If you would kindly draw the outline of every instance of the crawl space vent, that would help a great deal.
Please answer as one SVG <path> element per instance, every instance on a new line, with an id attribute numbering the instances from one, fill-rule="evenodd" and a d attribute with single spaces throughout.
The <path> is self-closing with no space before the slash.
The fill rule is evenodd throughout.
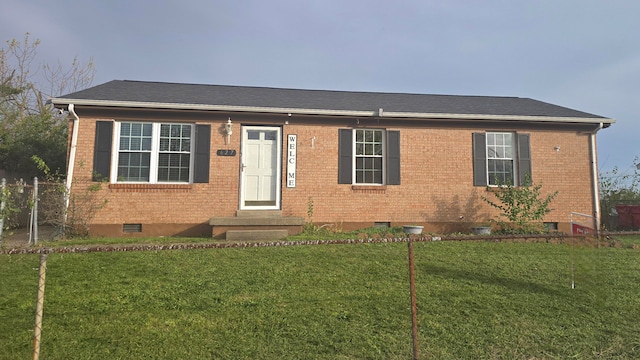
<path id="1" fill-rule="evenodd" d="M 142 232 L 142 224 L 123 224 L 123 232 L 127 233 Z"/>

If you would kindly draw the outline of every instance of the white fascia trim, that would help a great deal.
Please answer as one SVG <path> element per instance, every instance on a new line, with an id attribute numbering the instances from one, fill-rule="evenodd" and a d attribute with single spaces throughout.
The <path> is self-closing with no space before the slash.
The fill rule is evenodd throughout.
<path id="1" fill-rule="evenodd" d="M 384 111 L 382 117 L 380 110 L 371 111 L 291 108 L 267 107 L 197 104 L 143 102 L 100 100 L 83 100 L 59 98 L 55 98 L 50 101 L 55 105 L 64 105 L 73 103 L 77 106 L 90 106 L 123 107 L 153 109 L 168 109 L 214 111 L 239 112 L 293 114 L 306 115 L 318 115 L 364 117 L 405 118 L 432 119 L 484 120 L 503 121 L 520 121 L 551 122 L 609 124 L 615 123 L 615 119 L 603 118 L 561 117 L 537 116 L 508 115 L 466 114 L 444 113 L 429 113 L 395 112 Z"/>
<path id="2" fill-rule="evenodd" d="M 470 120 L 475 119 L 484 120 L 507 121 L 526 121 L 549 122 L 585 123 L 591 123 L 598 124 L 605 123 L 610 124 L 615 122 L 615 119 L 603 118 L 569 117 L 538 116 L 530 115 L 500 115 L 478 114 L 466 114 L 444 113 L 419 113 L 397 112 L 392 112 L 384 111 L 384 117 L 407 118 L 451 119 Z"/>

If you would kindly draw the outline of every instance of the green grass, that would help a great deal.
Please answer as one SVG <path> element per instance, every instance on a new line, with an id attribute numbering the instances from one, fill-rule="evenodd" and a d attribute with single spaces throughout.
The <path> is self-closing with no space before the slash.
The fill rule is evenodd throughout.
<path id="1" fill-rule="evenodd" d="M 43 359 L 411 359 L 411 324 L 406 243 L 336 245 L 109 253 L 49 254 L 41 353 Z M 422 358 L 445 359 L 631 359 L 640 357 L 640 251 L 627 248 L 576 247 L 574 253 L 568 244 L 472 242 L 442 242 L 414 243 L 415 252 L 420 350 Z M 0 255 L 0 359 L 28 358 L 31 353 L 39 260 L 37 255 Z M 574 269 L 576 289 L 570 289 L 572 263 Z"/>

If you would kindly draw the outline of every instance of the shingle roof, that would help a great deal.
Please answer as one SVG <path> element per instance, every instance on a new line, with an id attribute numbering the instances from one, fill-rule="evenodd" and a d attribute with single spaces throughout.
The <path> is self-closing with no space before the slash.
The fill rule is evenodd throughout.
<path id="1" fill-rule="evenodd" d="M 125 106 L 144 105 L 151 108 L 155 104 L 174 104 L 178 108 L 188 108 L 198 106 L 211 106 L 237 108 L 281 109 L 313 109 L 323 111 L 379 112 L 381 108 L 385 113 L 485 115 L 496 116 L 567 118 L 583 119 L 589 122 L 598 122 L 613 123 L 612 119 L 527 98 L 511 97 L 443 95 L 315 90 L 195 84 L 114 80 L 109 82 L 50 100 L 56 105 L 73 103 L 80 104 L 97 104 Z"/>

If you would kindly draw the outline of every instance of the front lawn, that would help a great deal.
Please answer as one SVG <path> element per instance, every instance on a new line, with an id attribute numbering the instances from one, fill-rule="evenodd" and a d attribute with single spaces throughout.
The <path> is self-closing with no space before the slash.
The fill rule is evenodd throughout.
<path id="1" fill-rule="evenodd" d="M 49 254 L 41 353 L 43 359 L 411 359 L 411 322 L 406 243 L 332 245 L 97 253 Z M 640 251 L 627 248 L 571 246 L 567 244 L 443 241 L 414 243 L 415 252 L 420 350 L 422 358 L 445 359 L 587 359 L 606 358 L 631 359 L 640 357 Z M 39 257 L 35 255 L 0 255 L 0 359 L 28 358 L 31 353 Z M 576 287 L 571 290 L 572 266 Z"/>

